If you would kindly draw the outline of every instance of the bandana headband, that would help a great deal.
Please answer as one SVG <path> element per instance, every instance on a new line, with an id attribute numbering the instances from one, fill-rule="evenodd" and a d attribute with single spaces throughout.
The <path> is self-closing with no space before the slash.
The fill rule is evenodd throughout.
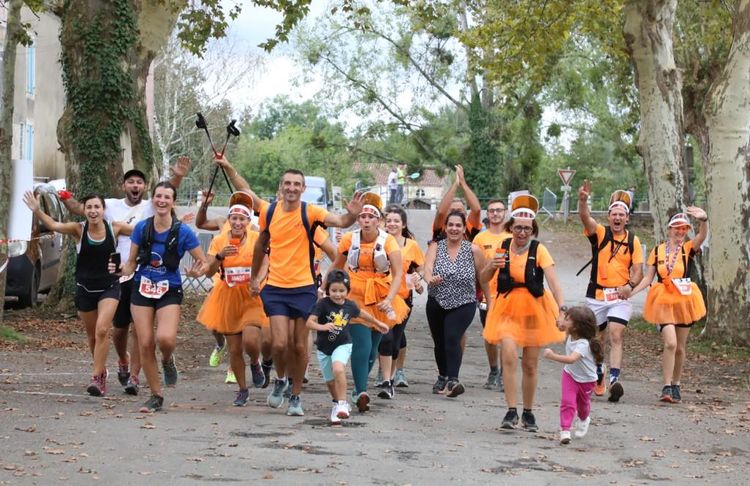
<path id="1" fill-rule="evenodd" d="M 629 214 L 630 210 L 629 206 L 625 203 L 622 201 L 615 201 L 609 206 L 608 211 L 610 211 L 614 208 L 619 206 L 623 208 L 627 214 Z"/>
<path id="2" fill-rule="evenodd" d="M 235 204 L 230 207 L 228 213 L 229 216 L 236 214 L 242 215 L 248 218 L 252 217 L 250 210 L 246 206 L 239 204 Z"/>
<path id="3" fill-rule="evenodd" d="M 377 208 L 373 205 L 369 204 L 365 204 L 362 209 L 361 213 L 359 214 L 370 214 L 374 215 L 379 218 L 381 217 L 381 214 L 378 208 Z"/>

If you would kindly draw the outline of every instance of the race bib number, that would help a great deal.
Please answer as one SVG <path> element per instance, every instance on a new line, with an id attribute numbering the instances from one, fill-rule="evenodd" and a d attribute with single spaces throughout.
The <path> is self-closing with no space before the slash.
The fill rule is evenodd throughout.
<path id="1" fill-rule="evenodd" d="M 682 278 L 678 279 L 673 279 L 672 281 L 674 285 L 678 290 L 681 295 L 688 296 L 692 294 L 692 283 L 690 278 Z"/>
<path id="2" fill-rule="evenodd" d="M 251 268 L 247 267 L 230 267 L 224 269 L 224 275 L 225 281 L 230 288 L 238 284 L 247 284 L 250 282 L 251 274 Z"/>
<path id="3" fill-rule="evenodd" d="M 615 303 L 621 301 L 617 288 L 603 288 L 604 299 L 605 303 Z"/>
<path id="4" fill-rule="evenodd" d="M 157 282 L 153 282 L 149 279 L 145 277 L 141 277 L 139 292 L 144 297 L 155 299 L 159 299 L 169 291 L 169 281 L 165 280 Z"/>

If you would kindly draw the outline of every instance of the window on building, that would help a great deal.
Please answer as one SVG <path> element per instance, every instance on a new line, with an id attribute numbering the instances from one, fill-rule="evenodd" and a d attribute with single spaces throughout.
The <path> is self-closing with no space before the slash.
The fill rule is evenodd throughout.
<path id="1" fill-rule="evenodd" d="M 35 45 L 33 44 L 26 48 L 27 56 L 27 81 L 26 90 L 28 95 L 33 96 L 35 93 Z"/>

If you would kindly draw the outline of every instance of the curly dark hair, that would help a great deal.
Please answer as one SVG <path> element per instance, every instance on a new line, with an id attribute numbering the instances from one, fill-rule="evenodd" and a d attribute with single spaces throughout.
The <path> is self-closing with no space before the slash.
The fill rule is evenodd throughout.
<path id="1" fill-rule="evenodd" d="M 600 363 L 604 360 L 603 351 L 603 346 L 597 337 L 598 327 L 595 316 L 592 310 L 585 306 L 575 306 L 568 309 L 565 313 L 566 316 L 573 324 L 570 334 L 576 338 L 588 340 L 595 362 Z"/>

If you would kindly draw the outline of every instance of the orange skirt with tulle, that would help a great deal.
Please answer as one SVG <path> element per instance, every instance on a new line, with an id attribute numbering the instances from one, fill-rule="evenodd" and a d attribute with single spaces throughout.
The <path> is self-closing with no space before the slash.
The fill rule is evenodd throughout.
<path id="1" fill-rule="evenodd" d="M 205 300 L 198 314 L 196 320 L 207 328 L 223 334 L 234 334 L 241 333 L 248 324 L 258 327 L 265 327 L 269 326 L 269 320 L 264 312 L 262 302 L 259 296 L 251 296 L 248 284 L 241 284 L 230 287 L 223 281 L 219 281 L 213 288 Z"/>
<path id="2" fill-rule="evenodd" d="M 525 288 L 516 288 L 506 295 L 500 294 L 493 300 L 488 312 L 483 336 L 486 341 L 493 344 L 499 344 L 503 339 L 510 338 L 520 347 L 539 347 L 558 342 L 562 342 L 565 338 L 565 334 L 557 328 L 556 321 L 559 314 L 559 308 L 551 293 L 546 289 L 542 297 L 536 298 Z"/>
<path id="3" fill-rule="evenodd" d="M 401 323 L 409 315 L 410 309 L 402 297 L 397 294 L 392 301 L 392 307 L 396 315 L 395 319 L 389 319 L 386 313 L 380 310 L 376 305 L 386 298 L 390 289 L 391 277 L 371 272 L 361 272 L 350 272 L 351 284 L 351 290 L 348 298 L 356 302 L 360 310 L 364 310 L 370 314 L 376 319 L 381 321 L 386 324 L 391 328 Z M 353 319 L 352 322 L 368 325 L 362 319 Z"/>
<path id="4" fill-rule="evenodd" d="M 682 295 L 675 287 L 669 288 L 662 282 L 652 285 L 648 293 L 643 313 L 644 320 L 653 324 L 692 324 L 706 315 L 706 309 L 703 297 L 699 288 L 695 283 L 691 283 L 692 290 L 690 295 Z"/>

